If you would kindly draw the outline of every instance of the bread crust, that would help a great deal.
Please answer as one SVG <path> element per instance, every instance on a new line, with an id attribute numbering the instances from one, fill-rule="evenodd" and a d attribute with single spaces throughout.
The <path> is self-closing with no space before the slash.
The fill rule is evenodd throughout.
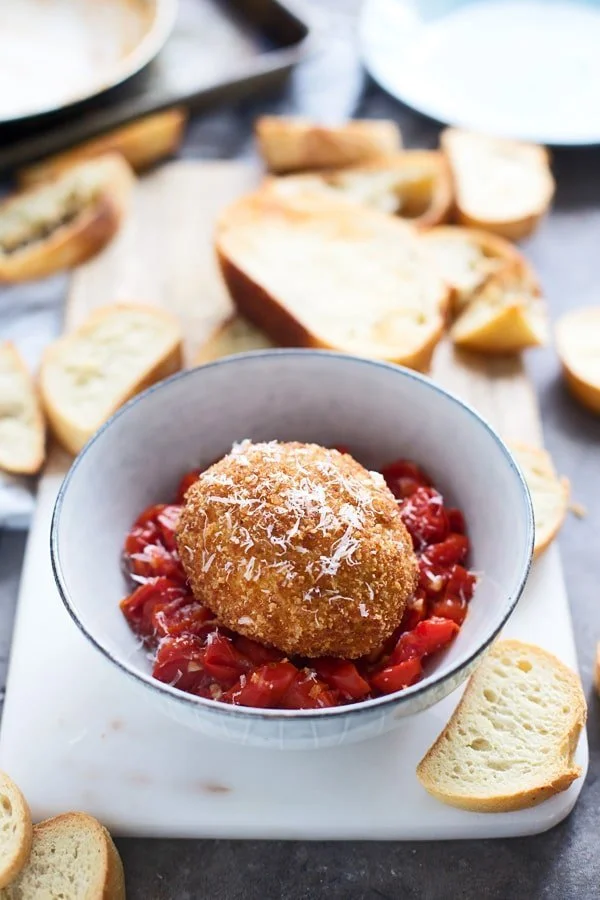
<path id="1" fill-rule="evenodd" d="M 23 187 L 29 187 L 51 180 L 73 165 L 110 153 L 120 154 L 136 172 L 142 172 L 154 165 L 159 161 L 175 153 L 180 146 L 187 121 L 187 112 L 179 107 L 144 117 L 100 136 L 84 142 L 66 151 L 46 158 L 17 172 L 18 183 Z"/>
<path id="2" fill-rule="evenodd" d="M 128 210 L 133 178 L 130 167 L 119 155 L 103 157 L 102 164 L 106 169 L 104 183 L 91 200 L 66 224 L 56 226 L 47 237 L 33 241 L 23 249 L 7 254 L 0 252 L 0 282 L 16 282 L 42 278 L 61 270 L 81 264 L 101 250 L 117 232 Z M 39 190 L 47 189 L 45 184 L 11 196 L 0 205 L 0 217 L 25 202 Z M 77 169 L 73 168 L 58 176 L 56 181 L 69 178 Z M 93 161 L 81 165 L 94 165 Z"/>
<path id="3" fill-rule="evenodd" d="M 0 889 L 7 887 L 19 874 L 29 859 L 32 842 L 33 829 L 30 811 L 26 800 L 18 787 L 6 773 L 0 771 L 0 802 L 3 806 L 6 801 L 12 808 L 10 815 L 15 819 L 18 833 L 18 845 L 13 853 L 4 854 L 0 860 Z"/>
<path id="4" fill-rule="evenodd" d="M 573 757 L 576 750 L 580 734 L 587 718 L 587 708 L 579 677 L 558 658 L 539 647 L 516 640 L 508 639 L 496 642 L 470 680 L 459 703 L 445 727 L 417 766 L 417 777 L 427 792 L 442 802 L 455 807 L 478 812 L 501 812 L 516 811 L 537 805 L 555 794 L 566 790 L 581 774 L 581 768 L 575 764 Z M 568 684 L 574 710 L 571 723 L 565 734 L 561 748 L 568 761 L 545 781 L 532 783 L 528 789 L 509 794 L 492 796 L 452 793 L 442 790 L 431 777 L 430 767 L 438 752 L 447 741 L 452 740 L 451 729 L 460 718 L 475 684 L 485 676 L 485 668 L 494 657 L 512 653 L 524 652 L 530 655 L 543 657 L 546 662 L 550 662 Z"/>
<path id="5" fill-rule="evenodd" d="M 548 481 L 552 481 L 556 488 L 557 494 L 562 493 L 562 503 L 551 527 L 542 538 L 538 528 L 536 531 L 534 549 L 534 558 L 541 556 L 554 540 L 558 534 L 563 524 L 567 514 L 570 494 L 570 481 L 565 477 L 559 477 L 556 472 L 550 456 L 546 450 L 529 445 L 523 442 L 511 441 L 509 445 L 510 449 L 514 451 L 518 461 L 522 466 L 527 481 L 527 471 L 523 463 L 523 453 L 535 457 L 537 467 Z M 530 489 L 535 513 L 535 491 Z"/>
<path id="6" fill-rule="evenodd" d="M 210 333 L 199 349 L 194 360 L 194 365 L 199 366 L 223 357 L 255 350 L 272 348 L 276 346 L 267 336 L 248 321 L 233 312 Z"/>
<path id="7" fill-rule="evenodd" d="M 32 426 L 32 442 L 35 446 L 34 453 L 26 460 L 22 460 L 16 464 L 5 455 L 0 446 L 0 468 L 13 474 L 33 475 L 39 472 L 45 460 L 45 443 L 46 427 L 37 386 L 34 381 L 24 360 L 11 342 L 0 343 L 0 354 L 6 354 L 15 371 L 21 375 L 27 383 L 34 412 L 34 418 Z"/>

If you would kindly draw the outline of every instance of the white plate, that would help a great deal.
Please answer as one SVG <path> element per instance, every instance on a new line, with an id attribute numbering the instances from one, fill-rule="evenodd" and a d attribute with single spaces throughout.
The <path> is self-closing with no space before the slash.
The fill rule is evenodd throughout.
<path id="1" fill-rule="evenodd" d="M 600 144 L 600 2 L 594 0 L 419 0 L 365 0 L 360 26 L 361 47 L 366 67 L 384 89 L 413 108 L 440 121 L 483 132 L 556 145 Z"/>
<path id="2" fill-rule="evenodd" d="M 142 69 L 159 51 L 168 37 L 174 23 L 178 0 L 51 0 L 0 0 L 0 123 L 18 120 L 57 110 L 89 98 L 124 81 Z"/>

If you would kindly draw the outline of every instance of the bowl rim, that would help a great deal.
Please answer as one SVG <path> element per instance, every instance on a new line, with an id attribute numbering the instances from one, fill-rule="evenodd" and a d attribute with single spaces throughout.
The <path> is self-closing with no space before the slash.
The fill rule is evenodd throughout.
<path id="1" fill-rule="evenodd" d="M 392 363 L 324 350 L 297 348 L 276 348 L 236 354 L 181 371 L 149 387 L 119 408 L 88 441 L 72 463 L 60 486 L 54 506 L 50 531 L 50 553 L 53 576 L 64 606 L 81 633 L 102 655 L 127 675 L 162 696 L 169 697 L 193 709 L 200 709 L 217 716 L 221 714 L 236 719 L 260 719 L 272 721 L 298 721 L 330 719 L 339 716 L 364 713 L 417 699 L 431 690 L 453 681 L 482 655 L 498 635 L 513 612 L 522 594 L 532 565 L 535 531 L 533 508 L 530 492 L 522 472 L 505 443 L 491 425 L 470 405 L 435 382 L 428 376 Z M 521 486 L 528 539 L 524 547 L 521 571 L 500 621 L 475 649 L 437 677 L 435 672 L 413 685 L 396 692 L 346 705 L 315 710 L 270 709 L 236 706 L 186 693 L 156 679 L 114 656 L 86 627 L 80 619 L 67 587 L 60 560 L 59 532 L 61 511 L 70 483 L 86 454 L 114 422 L 147 397 L 178 381 L 186 379 L 201 370 L 283 356 L 291 358 L 319 357 L 383 369 L 393 375 L 408 378 L 436 392 L 464 411 L 484 429 L 497 445 Z"/>

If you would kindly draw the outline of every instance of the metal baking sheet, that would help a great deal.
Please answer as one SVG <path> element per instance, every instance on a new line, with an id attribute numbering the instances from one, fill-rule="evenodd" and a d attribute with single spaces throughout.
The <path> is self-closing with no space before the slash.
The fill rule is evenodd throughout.
<path id="1" fill-rule="evenodd" d="M 174 30 L 162 51 L 143 71 L 118 87 L 110 90 L 94 100 L 16 124 L 0 126 L 0 172 L 5 173 L 16 166 L 31 162 L 45 155 L 56 152 L 144 115 L 182 103 L 196 110 L 220 102 L 230 102 L 277 84 L 308 51 L 309 27 L 296 13 L 286 0 L 181 0 Z"/>

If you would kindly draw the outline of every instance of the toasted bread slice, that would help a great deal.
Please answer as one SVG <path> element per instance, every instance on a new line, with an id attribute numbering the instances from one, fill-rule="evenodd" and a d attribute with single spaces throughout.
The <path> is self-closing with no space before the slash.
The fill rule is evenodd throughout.
<path id="1" fill-rule="evenodd" d="M 549 164 L 548 152 L 541 146 L 496 138 L 448 127 L 441 135 L 441 145 L 448 158 L 454 181 L 458 219 L 461 223 L 493 232 L 511 240 L 519 240 L 533 232 L 551 204 L 555 187 Z"/>
<path id="2" fill-rule="evenodd" d="M 96 900 L 125 900 L 125 889 L 123 868 L 119 855 L 108 831 L 95 819 L 85 813 L 73 812 L 60 815 L 36 825 L 33 830 L 33 841 L 29 861 L 16 879 L 0 893 L 1 900 Z"/>
<path id="3" fill-rule="evenodd" d="M 418 228 L 426 229 L 447 220 L 452 208 L 453 194 L 449 170 L 443 154 L 435 151 L 410 150 L 388 156 L 360 166 L 326 170 L 316 173 L 284 176 L 270 181 L 272 187 L 284 195 L 298 191 L 313 190 L 326 192 L 334 196 L 340 194 L 346 199 L 353 200 L 365 206 L 408 219 Z"/>
<path id="4" fill-rule="evenodd" d="M 398 151 L 402 145 L 401 135 L 397 125 L 392 120 L 353 120 L 337 126 L 325 126 L 308 119 L 297 117 L 262 116 L 256 121 L 255 130 L 259 151 L 268 170 L 275 173 L 357 165 Z"/>
<path id="5" fill-rule="evenodd" d="M 441 275 L 451 288 L 451 306 L 455 314 L 461 312 L 480 289 L 494 276 L 501 272 L 510 270 L 521 284 L 535 294 L 540 294 L 540 286 L 536 275 L 525 258 L 512 243 L 500 237 L 481 230 L 446 225 L 433 228 L 424 234 L 424 238 L 433 255 L 433 259 Z"/>
<path id="6" fill-rule="evenodd" d="M 181 143 L 187 119 L 187 112 L 181 108 L 175 108 L 148 116 L 80 144 L 68 150 L 44 159 L 39 162 L 18 171 L 17 178 L 20 185 L 28 187 L 52 180 L 73 165 L 110 153 L 120 154 L 136 172 L 141 172 L 151 167 L 161 160 L 175 153 Z"/>
<path id="7" fill-rule="evenodd" d="M 407 224 L 384 214 L 363 208 L 354 203 L 312 192 L 284 198 L 267 189 L 242 198 L 225 212 L 217 226 L 216 247 L 224 278 L 238 311 L 278 344 L 333 349 L 392 361 L 421 370 L 427 369 L 434 349 L 443 333 L 448 293 L 445 284 L 431 268 L 417 233 Z"/>
<path id="8" fill-rule="evenodd" d="M 18 352 L 10 342 L 0 343 L 0 469 L 17 474 L 33 474 L 39 471 L 45 459 L 45 423 L 35 385 L 26 365 Z"/>
<path id="9" fill-rule="evenodd" d="M 238 315 L 232 315 L 214 330 L 200 348 L 195 359 L 195 365 L 201 365 L 224 357 L 255 350 L 269 349 L 276 346 L 267 336 L 250 322 Z"/>
<path id="10" fill-rule="evenodd" d="M 502 270 L 487 281 L 459 315 L 450 329 L 450 337 L 456 345 L 462 348 L 490 355 L 514 354 L 530 347 L 542 345 L 547 341 L 548 331 L 545 303 L 535 290 L 523 284 L 521 272 L 514 268 Z"/>
<path id="11" fill-rule="evenodd" d="M 581 730 L 586 720 L 586 704 L 579 677 L 557 658 L 541 648 L 515 640 L 504 640 L 495 645 L 471 678 L 460 702 L 443 731 L 417 767 L 417 776 L 427 791 L 442 802 L 464 809 L 483 812 L 503 812 L 531 807 L 568 788 L 582 773 L 573 760 Z"/>
<path id="12" fill-rule="evenodd" d="M 0 772 L 0 888 L 4 888 L 17 877 L 28 860 L 32 843 L 32 823 L 29 807 L 19 789 L 5 773 Z"/>
<path id="13" fill-rule="evenodd" d="M 534 556 L 538 556 L 547 548 L 557 535 L 565 519 L 569 501 L 570 487 L 568 479 L 559 477 L 556 472 L 550 455 L 544 450 L 519 442 L 511 442 L 510 447 L 523 472 L 531 495 L 535 521 L 535 537 Z"/>
<path id="14" fill-rule="evenodd" d="M 133 180 L 132 170 L 122 157 L 115 154 L 88 161 L 68 169 L 53 181 L 14 195 L 0 204 L 0 282 L 10 282 L 41 278 L 60 270 L 80 264 L 102 249 L 116 233 L 128 209 Z"/>
<path id="15" fill-rule="evenodd" d="M 122 404 L 147 387 L 177 371 L 182 365 L 182 335 L 178 322 L 170 313 L 157 308 L 139 305 L 114 305 L 98 309 L 75 331 L 61 338 L 48 348 L 43 358 L 40 375 L 40 385 L 43 404 L 52 430 L 63 446 L 73 454 L 78 453 L 90 437 Z"/>
<path id="16" fill-rule="evenodd" d="M 600 414 L 600 307 L 591 307 L 571 311 L 560 318 L 555 327 L 555 338 L 556 348 L 562 364 L 564 378 L 569 389 L 573 396 L 592 412 Z"/>

